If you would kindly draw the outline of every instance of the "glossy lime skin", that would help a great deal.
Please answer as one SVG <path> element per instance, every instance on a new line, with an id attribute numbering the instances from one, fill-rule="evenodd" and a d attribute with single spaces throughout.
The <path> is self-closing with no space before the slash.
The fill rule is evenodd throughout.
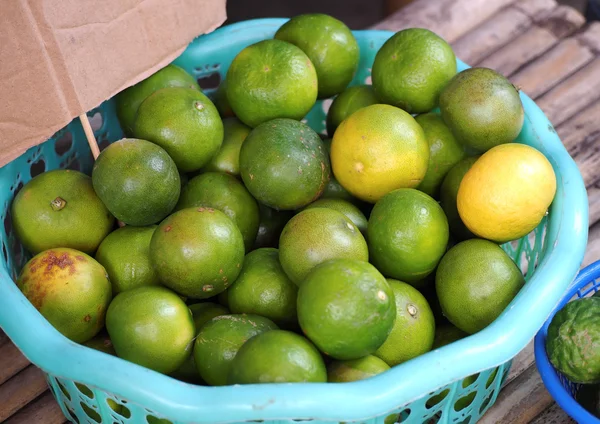
<path id="1" fill-rule="evenodd" d="M 330 259 L 345 258 L 368 261 L 369 256 L 367 243 L 360 231 L 344 214 L 333 209 L 317 207 L 305 210 L 299 213 L 286 224 L 280 238 L 279 247 L 279 259 L 286 274 L 296 285 L 301 285 L 314 267 Z"/>
<path id="2" fill-rule="evenodd" d="M 134 289 L 121 293 L 114 298 L 108 309 L 106 323 L 108 332 L 119 357 L 162 373 L 168 374 L 180 367 L 192 352 L 192 347 L 195 330 L 191 312 L 180 297 L 169 289 L 159 286 L 147 286 Z"/>
<path id="3" fill-rule="evenodd" d="M 209 207 L 217 209 L 225 213 L 238 227 L 242 234 L 247 252 L 252 248 L 257 235 L 260 220 L 258 204 L 242 183 L 236 178 L 231 175 L 221 172 L 206 172 L 191 179 L 182 191 L 175 210 L 179 210 L 191 207 Z"/>
<path id="4" fill-rule="evenodd" d="M 254 337 L 242 346 L 232 363 L 228 378 L 228 384 L 253 384 L 307 382 L 327 382 L 327 377 L 325 365 L 319 352 L 309 340 L 293 332 L 282 330 L 273 330 Z"/>
<path id="5" fill-rule="evenodd" d="M 273 38 L 291 43 L 299 47 L 309 58 L 314 65 L 318 80 L 318 98 L 327 98 L 342 92 L 351 81 L 358 67 L 359 57 L 359 46 L 350 29 L 342 22 L 328 15 L 315 13 L 295 16 L 279 28 Z"/>
<path id="6" fill-rule="evenodd" d="M 286 275 L 279 261 L 279 251 L 274 248 L 262 248 L 253 251 L 246 255 L 241 273 L 228 290 L 228 299 L 229 307 L 233 313 L 243 313 L 260 315 L 269 318 L 281 327 L 290 327 L 297 322 L 296 304 L 298 288 Z"/>
<path id="7" fill-rule="evenodd" d="M 384 343 L 391 331 L 396 317 L 396 310 L 393 291 L 383 276 L 369 263 L 351 259 L 334 259 L 321 264 L 311 272 L 300 287 L 298 295 L 298 319 L 304 334 L 325 354 L 333 358 L 341 360 L 357 359 L 373 353 Z"/>
<path id="8" fill-rule="evenodd" d="M 600 383 L 600 297 L 578 299 L 569 303 L 555 314 L 549 326 L 546 341 L 546 349 L 550 362 L 573 383 L 590 384 Z"/>
<path id="9" fill-rule="evenodd" d="M 228 70 L 226 78 L 227 83 L 226 92 L 229 103 L 236 116 L 244 123 L 253 128 L 264 122 L 277 118 L 286 118 L 301 120 L 311 109 L 317 99 L 317 74 L 311 61 L 301 49 L 289 43 L 273 39 L 258 42 L 242 50 L 233 60 Z"/>
<path id="10" fill-rule="evenodd" d="M 160 89 L 170 87 L 184 87 L 194 89 L 200 91 L 198 84 L 194 78 L 183 69 L 173 64 L 169 64 L 149 77 L 138 83 L 120 92 L 116 97 L 116 105 L 117 115 L 122 128 L 127 136 L 133 136 L 135 118 L 140 104 L 151 94 Z"/>
<path id="11" fill-rule="evenodd" d="M 114 295 L 126 290 L 147 285 L 157 285 L 161 283 L 150 259 L 149 250 L 150 242 L 156 226 L 140 227 L 126 226 L 118 229 L 109 234 L 100 245 L 95 256 L 96 260 L 104 266 L 110 278 Z"/>
<path id="12" fill-rule="evenodd" d="M 240 153 L 240 172 L 245 185 L 253 196 L 261 203 L 278 210 L 291 210 L 300 208 L 317 199 L 322 193 L 330 177 L 330 162 L 325 148 L 319 136 L 306 124 L 290 119 L 274 119 L 258 126 L 249 134 L 242 146 Z"/>
<path id="13" fill-rule="evenodd" d="M 365 237 L 367 232 L 367 224 L 368 222 L 363 212 L 357 207 L 351 203 L 343 199 L 327 198 L 321 198 L 303 208 L 303 210 L 320 207 L 321 208 L 326 208 L 338 211 L 345 215 L 361 232 Z"/>
<path id="14" fill-rule="evenodd" d="M 150 246 L 150 257 L 162 283 L 184 296 L 196 299 L 201 299 L 214 296 L 225 290 L 238 277 L 243 261 L 245 251 L 242 235 L 235 223 L 221 211 L 211 208 L 197 207 L 180 210 L 162 221 L 153 235 Z"/>
<path id="15" fill-rule="evenodd" d="M 372 355 L 369 355 L 362 358 L 353 360 L 339 361 L 334 361 L 328 365 L 328 382 L 335 383 L 339 383 L 355 381 L 366 379 L 372 377 L 385 371 L 390 368 L 384 361 Z"/>
<path id="16" fill-rule="evenodd" d="M 502 75 L 488 68 L 469 68 L 456 75 L 446 86 L 440 96 L 439 104 L 442 117 L 457 139 L 467 146 L 480 152 L 484 152 L 497 145 L 513 142 L 520 132 L 524 121 L 524 110 L 517 89 Z"/>
<path id="17" fill-rule="evenodd" d="M 457 69 L 456 60 L 453 50 L 447 42 L 431 31 L 423 28 L 409 28 L 398 32 L 385 42 L 376 55 L 372 70 L 372 80 L 374 91 L 381 102 L 396 106 L 412 114 L 429 112 L 437 105 L 440 94 L 446 85 L 456 73 Z"/>
<path id="18" fill-rule="evenodd" d="M 159 146 L 146 140 L 134 139 L 123 139 L 112 144 L 102 151 L 94 164 L 92 175 L 92 180 L 94 189 L 102 201 L 116 218 L 128 225 L 139 226 L 145 226 L 157 223 L 169 214 L 173 209 L 178 200 L 181 188 L 179 174 L 175 164 L 166 151 Z"/>
<path id="19" fill-rule="evenodd" d="M 140 105 L 135 122 L 134 133 L 136 137 L 148 140 L 159 145 L 165 149 L 172 158 L 181 172 L 190 172 L 198 170 L 207 164 L 220 149 L 223 141 L 224 133 L 222 121 L 216 108 L 210 99 L 198 90 L 186 88 L 165 88 L 154 93 L 150 96 Z"/>
<path id="20" fill-rule="evenodd" d="M 250 132 L 252 130 L 236 118 L 231 117 L 223 119 L 224 135 L 223 143 L 220 149 L 217 153 L 203 169 L 205 171 L 216 171 L 225 172 L 237 176 L 240 174 L 239 167 L 239 156 L 242 144 Z"/>
<path id="21" fill-rule="evenodd" d="M 18 287 L 33 306 L 64 336 L 77 343 L 83 343 L 95 336 L 104 327 L 106 312 L 112 297 L 111 285 L 105 270 L 99 263 L 85 253 L 69 248 L 54 248 L 39 253 L 25 264 L 16 282 Z"/>
<path id="22" fill-rule="evenodd" d="M 113 227 L 114 219 L 95 192 L 90 177 L 80 172 L 71 170 L 54 170 L 40 174 L 27 183 L 16 195 L 11 207 L 12 224 L 18 238 L 26 249 L 33 254 L 55 247 L 67 247 L 93 254 L 100 243 Z M 58 210 L 52 203 L 58 200 L 63 202 Z"/>
<path id="23" fill-rule="evenodd" d="M 227 378 L 230 370 L 231 364 L 239 350 L 248 340 L 259 334 L 277 329 L 276 325 L 268 319 L 257 315 L 233 314 L 219 316 L 212 319 L 201 328 L 194 346 L 194 357 L 199 374 L 208 384 L 218 386 L 227 384 Z"/>
<path id="24" fill-rule="evenodd" d="M 379 103 L 371 85 L 359 85 L 347 88 L 338 95 L 333 101 L 328 112 L 326 120 L 327 133 L 329 137 L 333 137 L 335 131 L 340 123 L 360 108 Z"/>
<path id="25" fill-rule="evenodd" d="M 368 234 L 371 261 L 384 276 L 411 283 L 418 282 L 433 272 L 446 250 L 449 237 L 449 232 L 447 220 L 442 209 L 436 201 L 426 194 L 414 189 L 398 189 L 389 193 L 377 202 L 371 213 L 368 224 Z"/>

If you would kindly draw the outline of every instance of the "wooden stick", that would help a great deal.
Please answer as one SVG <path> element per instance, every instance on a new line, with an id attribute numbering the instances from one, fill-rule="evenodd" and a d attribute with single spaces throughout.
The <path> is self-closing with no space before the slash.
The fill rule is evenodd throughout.
<path id="1" fill-rule="evenodd" d="M 79 117 L 85 133 L 87 140 L 92 152 L 94 160 L 96 160 L 100 153 L 100 151 L 95 137 L 89 121 L 86 113 L 82 113 Z"/>

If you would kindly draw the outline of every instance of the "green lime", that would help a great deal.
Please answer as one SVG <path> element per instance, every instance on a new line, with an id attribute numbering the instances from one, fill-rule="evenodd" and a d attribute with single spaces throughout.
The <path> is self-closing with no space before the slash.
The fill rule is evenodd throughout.
<path id="1" fill-rule="evenodd" d="M 476 333 L 489 325 L 500 315 L 524 285 L 524 278 L 520 270 L 508 255 L 495 243 L 481 239 L 471 239 L 457 244 L 448 251 L 441 260 L 436 273 L 436 289 L 443 312 L 450 322 L 460 329 L 470 334 Z"/>
<path id="2" fill-rule="evenodd" d="M 94 337 L 83 344 L 87 347 L 97 350 L 110 355 L 117 356 L 115 351 L 111 339 L 106 331 L 102 331 Z"/>
<path id="3" fill-rule="evenodd" d="M 151 264 L 149 250 L 150 242 L 156 226 L 138 227 L 126 226 L 118 229 L 107 236 L 100 245 L 95 256 L 96 260 L 105 267 L 110 279 L 114 295 L 123 291 L 142 286 L 161 284 L 158 275 Z"/>
<path id="4" fill-rule="evenodd" d="M 16 195 L 11 208 L 12 225 L 19 240 L 32 255 L 51 248 L 67 247 L 93 254 L 101 242 L 112 229 L 114 224 L 114 218 L 94 191 L 91 178 L 81 172 L 70 170 L 54 170 L 40 174 L 27 183 Z"/>
<path id="5" fill-rule="evenodd" d="M 227 118 L 236 117 L 231 107 L 227 98 L 227 81 L 223 80 L 219 86 L 215 94 L 214 103 L 220 115 L 224 120 Z"/>
<path id="6" fill-rule="evenodd" d="M 122 128 L 127 136 L 133 136 L 135 118 L 140 104 L 151 94 L 160 89 L 170 87 L 186 87 L 200 91 L 200 88 L 194 78 L 183 69 L 172 64 L 169 64 L 149 77 L 119 93 L 116 97 L 116 110 L 118 118 Z"/>
<path id="7" fill-rule="evenodd" d="M 438 114 L 432 113 L 426 113 L 415 118 L 417 122 L 423 129 L 429 145 L 430 153 L 430 158 L 428 168 L 425 176 L 417 188 L 418 189 L 435 198 L 438 198 L 440 187 L 446 175 L 454 165 L 463 159 L 466 155 L 464 148 L 456 139 Z"/>
<path id="8" fill-rule="evenodd" d="M 556 313 L 549 325 L 546 340 L 546 349 L 550 362 L 573 383 L 588 384 L 595 384 L 600 383 L 600 297 L 578 299 L 569 303 Z"/>
<path id="9" fill-rule="evenodd" d="M 261 41 L 245 48 L 235 57 L 230 66 L 226 77 L 227 83 L 226 92 L 229 103 L 236 116 L 244 123 L 253 128 L 264 122 L 277 118 L 288 118 L 300 120 L 307 114 L 315 103 L 317 96 L 317 75 L 313 64 L 303 51 L 292 44 L 279 40 L 271 39 Z"/>
<path id="10" fill-rule="evenodd" d="M 195 342 L 194 351 L 195 360 L 200 376 L 210 385 L 219 386 L 227 384 L 227 377 L 232 363 L 240 348 L 250 339 L 259 334 L 277 329 L 276 325 L 269 319 L 255 315 L 235 314 L 237 315 L 223 315 L 215 317 L 204 325 L 200 330 Z"/>
<path id="11" fill-rule="evenodd" d="M 340 199 L 328 199 L 319 199 L 305 207 L 303 210 L 314 208 L 326 208 L 338 211 L 345 215 L 361 232 L 365 237 L 367 232 L 367 219 L 360 209 L 348 201 Z"/>
<path id="12" fill-rule="evenodd" d="M 299 323 L 304 333 L 323 353 L 333 358 L 342 360 L 357 359 L 373 353 L 383 344 L 392 330 L 396 316 L 396 308 L 394 302 L 394 292 L 383 276 L 369 263 L 353 259 L 334 259 L 317 266 L 304 281 L 299 290 L 297 303 Z"/>
<path id="13" fill-rule="evenodd" d="M 325 365 L 319 352 L 307 339 L 295 333 L 282 330 L 272 330 L 255 336 L 242 346 L 232 362 L 228 378 L 228 384 L 251 384 L 305 382 L 327 382 L 327 377 Z"/>
<path id="14" fill-rule="evenodd" d="M 360 201 L 354 197 L 337 181 L 333 175 L 330 175 L 330 179 L 323 192 L 320 198 L 328 198 L 341 199 L 346 200 L 354 204 L 360 203 Z M 330 156 L 331 150 L 331 146 L 332 138 L 322 138 L 324 144 L 327 150 L 328 156 Z"/>
<path id="15" fill-rule="evenodd" d="M 281 327 L 290 327 L 297 321 L 296 312 L 296 303 L 298 288 L 286 275 L 279 261 L 279 251 L 274 248 L 262 248 L 253 251 L 246 255 L 240 275 L 228 290 L 228 302 L 230 310 L 234 313 L 244 313 L 260 315 L 269 318 Z"/>
<path id="16" fill-rule="evenodd" d="M 54 248 L 39 253 L 26 263 L 22 269 L 17 280 L 17 286 L 23 294 L 48 322 L 66 337 L 77 343 L 84 343 L 96 335 L 104 326 L 106 312 L 112 297 L 112 292 L 110 282 L 105 270 L 99 263 L 85 253 L 69 248 Z"/>
<path id="17" fill-rule="evenodd" d="M 254 245 L 255 249 L 263 247 L 278 247 L 280 235 L 286 224 L 294 215 L 292 211 L 279 211 L 270 208 L 259 203 L 260 221 L 257 236 Z"/>
<path id="18" fill-rule="evenodd" d="M 201 299 L 214 296 L 223 291 L 238 277 L 245 253 L 242 234 L 232 220 L 219 210 L 204 207 L 183 209 L 171 215 L 160 223 L 152 238 L 150 246 L 150 257 L 163 284 L 184 296 L 196 299 Z"/>
<path id="19" fill-rule="evenodd" d="M 453 51 L 448 43 L 431 31 L 423 28 L 409 28 L 398 32 L 385 42 L 376 55 L 372 70 L 372 81 L 375 92 L 380 101 L 399 107 L 410 113 L 422 113 L 431 111 L 437 105 L 440 94 L 446 85 L 456 73 L 457 69 L 456 59 Z"/>
<path id="20" fill-rule="evenodd" d="M 195 330 L 192 315 L 188 308 L 178 295 L 164 287 L 158 286 L 144 286 L 121 293 L 114 298 L 109 307 L 106 320 L 107 329 L 116 351 L 119 357 L 162 373 L 168 374 L 178 369 L 191 354 Z"/>
<path id="21" fill-rule="evenodd" d="M 328 365 L 327 370 L 328 377 L 327 381 L 333 383 L 339 383 L 356 381 L 366 379 L 372 377 L 385 371 L 390 368 L 384 361 L 373 355 L 369 355 L 362 358 L 352 360 L 334 361 Z"/>
<path id="22" fill-rule="evenodd" d="M 450 230 L 453 236 L 460 241 L 476 237 L 465 225 L 460 218 L 457 206 L 457 197 L 460 184 L 464 176 L 467 172 L 477 160 L 479 156 L 465 158 L 452 167 L 444 179 L 440 189 L 440 203 L 447 217 Z"/>
<path id="23" fill-rule="evenodd" d="M 524 112 L 518 90 L 503 76 L 488 68 L 469 68 L 456 75 L 446 86 L 440 96 L 439 103 L 441 114 L 445 122 L 460 142 L 477 151 L 484 152 L 495 146 L 513 141 L 520 133 L 524 120 Z"/>
<path id="24" fill-rule="evenodd" d="M 176 209 L 179 210 L 191 207 L 206 207 L 218 209 L 226 214 L 238 227 L 243 237 L 247 252 L 251 249 L 257 236 L 260 218 L 258 204 L 245 187 L 239 180 L 228 174 L 220 172 L 207 172 L 191 179 L 181 193 Z"/>
<path id="25" fill-rule="evenodd" d="M 395 280 L 387 279 L 393 292 L 396 308 L 396 319 L 393 327 L 387 339 L 374 354 L 391 366 L 397 365 L 427 352 L 432 348 L 435 332 L 435 321 L 433 313 L 426 299 L 417 289 L 406 283 Z"/>
<path id="26" fill-rule="evenodd" d="M 179 170 L 186 172 L 196 171 L 206 165 L 219 150 L 223 141 L 224 133 L 222 121 L 216 108 L 209 98 L 199 91 L 186 88 L 165 88 L 154 93 L 150 96 L 140 105 L 135 122 L 134 133 L 136 137 L 154 142 L 164 148 L 175 162 Z"/>
<path id="27" fill-rule="evenodd" d="M 154 224 L 165 218 L 173 209 L 178 200 L 181 188 L 179 175 L 176 165 L 166 151 L 159 146 L 148 141 L 137 139 L 123 139 L 110 145 L 102 151 L 94 164 L 92 175 L 93 187 L 102 201 L 115 217 L 126 224 L 136 226 L 144 226 Z"/>
<path id="28" fill-rule="evenodd" d="M 368 247 L 365 239 L 358 228 L 342 213 L 332 209 L 318 207 L 305 210 L 294 216 L 285 226 L 280 238 L 279 247 L 279 257 L 281 265 L 288 276 L 295 284 L 300 285 L 314 267 L 330 259 L 339 258 L 347 258 L 368 262 Z"/>
<path id="29" fill-rule="evenodd" d="M 342 122 L 360 108 L 379 103 L 371 86 L 367 85 L 360 85 L 347 88 L 334 99 L 327 114 L 326 124 L 328 136 L 333 137 L 335 131 Z"/>
<path id="30" fill-rule="evenodd" d="M 434 341 L 433 345 L 433 349 L 439 348 L 459 340 L 468 336 L 468 333 L 461 330 L 450 323 L 439 326 L 436 327 Z"/>
<path id="31" fill-rule="evenodd" d="M 223 119 L 224 135 L 223 143 L 219 151 L 204 168 L 204 171 L 216 171 L 225 172 L 236 176 L 240 175 L 239 166 L 239 158 L 241 146 L 252 129 L 242 123 L 236 118 L 227 118 Z"/>
<path id="32" fill-rule="evenodd" d="M 275 35 L 276 39 L 291 43 L 299 47 L 308 57 L 313 64 L 316 71 L 318 82 L 318 98 L 327 98 L 342 92 L 348 85 L 352 79 L 358 67 L 359 57 L 359 46 L 350 29 L 342 22 L 328 15 L 315 13 L 295 16 L 279 28 Z"/>
<path id="33" fill-rule="evenodd" d="M 321 195 L 330 177 L 330 165 L 326 150 L 319 136 L 306 124 L 290 119 L 274 119 L 260 125 L 251 131 L 242 146 L 240 153 L 240 172 L 245 185 L 253 196 L 260 202 L 272 208 L 280 210 L 288 210 L 301 208 L 317 198 Z"/>
<path id="34" fill-rule="evenodd" d="M 449 237 L 448 223 L 443 211 L 437 202 L 429 196 L 414 189 L 398 189 L 389 193 L 377 202 L 369 218 L 368 227 L 368 235 L 371 261 L 377 268 L 381 272 L 386 276 L 411 283 L 418 282 L 432 273 L 445 252 Z"/>

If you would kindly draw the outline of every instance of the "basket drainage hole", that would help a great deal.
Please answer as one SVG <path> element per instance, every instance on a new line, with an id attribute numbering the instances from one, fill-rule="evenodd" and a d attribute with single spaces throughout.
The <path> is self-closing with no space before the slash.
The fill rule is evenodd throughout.
<path id="1" fill-rule="evenodd" d="M 214 72 L 206 76 L 198 77 L 197 81 L 200 87 L 205 90 L 215 89 L 219 87 L 221 81 L 221 77 L 218 72 Z"/>
<path id="2" fill-rule="evenodd" d="M 426 402 L 426 407 L 429 409 L 433 408 L 445 399 L 449 392 L 449 389 L 446 389 L 441 392 L 429 398 Z"/>
<path id="3" fill-rule="evenodd" d="M 150 424 L 173 424 L 172 422 L 166 419 L 161 419 L 151 415 L 150 415 L 146 417 L 147 419 L 147 423 Z"/>
<path id="4" fill-rule="evenodd" d="M 100 151 L 102 151 L 110 145 L 110 143 L 108 139 L 107 138 L 103 138 L 99 140 L 98 146 Z"/>
<path id="5" fill-rule="evenodd" d="M 94 394 L 90 388 L 84 385 L 79 383 L 75 383 L 76 388 L 78 389 L 80 393 L 81 393 L 85 396 L 90 399 L 94 399 Z"/>
<path id="6" fill-rule="evenodd" d="M 67 168 L 71 170 L 80 171 L 81 167 L 79 160 L 76 158 L 74 158 L 69 164 Z"/>
<path id="7" fill-rule="evenodd" d="M 72 137 L 71 132 L 67 131 L 56 140 L 54 148 L 57 155 L 62 156 L 70 150 L 72 146 Z"/>
<path id="8" fill-rule="evenodd" d="M 477 393 L 473 392 L 467 395 L 460 398 L 455 402 L 454 406 L 454 410 L 458 412 L 470 406 L 474 399 L 475 399 L 476 394 Z"/>
<path id="9" fill-rule="evenodd" d="M 498 368 L 497 368 L 492 371 L 490 375 L 491 376 L 489 376 L 485 386 L 487 390 L 490 386 L 491 386 L 495 379 L 498 371 Z"/>
<path id="10" fill-rule="evenodd" d="M 38 175 L 44 172 L 45 170 L 45 162 L 43 159 L 39 159 L 39 160 L 31 164 L 30 168 L 30 172 L 31 178 L 33 178 Z"/>
<path id="11" fill-rule="evenodd" d="M 93 409 L 83 402 L 80 402 L 80 405 L 88 417 L 92 419 L 94 421 L 98 423 L 102 423 L 102 419 L 98 412 Z"/>
<path id="12" fill-rule="evenodd" d="M 6 247 L 6 246 L 3 242 L 2 247 L 2 251 L 4 259 L 7 264 L 8 261 L 8 255 Z"/>
<path id="13" fill-rule="evenodd" d="M 396 424 L 399 419 L 399 414 L 390 414 L 392 415 L 388 415 L 384 420 L 384 424 Z"/>
<path id="14" fill-rule="evenodd" d="M 103 118 L 101 113 L 100 112 L 96 112 L 91 116 L 89 120 L 90 124 L 91 127 L 94 132 L 98 131 L 102 126 L 103 122 Z"/>
<path id="15" fill-rule="evenodd" d="M 493 393 L 490 393 L 484 400 L 479 410 L 480 415 L 483 414 L 490 404 L 491 402 Z"/>
<path id="16" fill-rule="evenodd" d="M 12 228 L 12 224 L 10 215 L 8 211 L 5 217 L 4 218 L 4 225 L 5 233 L 7 237 L 11 234 Z"/>
<path id="17" fill-rule="evenodd" d="M 406 409 L 401 412 L 400 413 L 398 417 L 398 423 L 402 423 L 408 420 L 409 416 L 410 418 L 411 411 L 410 409 Z"/>
<path id="18" fill-rule="evenodd" d="M 131 418 L 131 413 L 129 409 L 124 405 L 115 404 L 114 406 L 109 403 L 109 404 L 114 411 L 118 414 L 122 416 L 127 419 Z M 119 407 L 114 407 L 116 406 L 121 406 Z"/>
<path id="19" fill-rule="evenodd" d="M 71 396 L 64 386 L 59 382 L 57 380 L 57 383 L 61 391 L 66 398 L 70 401 L 71 401 Z"/>

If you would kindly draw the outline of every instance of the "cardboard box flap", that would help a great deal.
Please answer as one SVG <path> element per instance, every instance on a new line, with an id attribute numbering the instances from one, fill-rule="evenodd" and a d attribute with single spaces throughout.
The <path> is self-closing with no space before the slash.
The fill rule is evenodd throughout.
<path id="1" fill-rule="evenodd" d="M 33 146 L 42 143 L 74 118 L 94 108 L 123 89 L 144 79 L 176 58 L 196 36 L 212 31 L 226 20 L 225 0 L 17 0 L 3 2 L 0 24 L 0 90 L 2 97 L 0 104 L 0 167 Z"/>

